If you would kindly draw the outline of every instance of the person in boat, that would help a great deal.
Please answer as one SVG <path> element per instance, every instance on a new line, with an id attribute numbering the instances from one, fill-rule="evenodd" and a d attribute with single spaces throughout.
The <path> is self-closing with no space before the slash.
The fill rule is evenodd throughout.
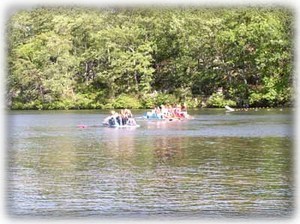
<path id="1" fill-rule="evenodd" d="M 103 123 L 104 125 L 115 126 L 124 126 L 128 125 L 132 126 L 136 126 L 137 124 L 130 110 L 128 109 L 123 109 L 125 110 L 121 110 L 120 113 L 118 113 L 113 110 L 111 112 L 110 116 L 104 119 Z"/>
<path id="2" fill-rule="evenodd" d="M 110 113 L 110 115 L 104 119 L 105 120 L 101 123 L 104 125 L 110 125 L 115 124 L 115 119 L 114 118 L 115 112 L 113 109 Z"/>
<path id="3" fill-rule="evenodd" d="M 193 117 L 192 116 L 188 114 L 187 107 L 186 103 L 183 103 L 181 106 L 181 113 L 183 114 L 184 118 L 189 119 L 193 119 Z"/>
<path id="4" fill-rule="evenodd" d="M 124 110 L 125 115 L 129 118 L 132 118 L 133 116 L 131 110 L 127 109 Z"/>
<path id="5" fill-rule="evenodd" d="M 126 125 L 131 126 L 136 126 L 137 124 L 134 118 L 132 117 L 130 117 L 130 119 L 129 117 Z"/>
<path id="6" fill-rule="evenodd" d="M 156 118 L 161 119 L 163 118 L 163 115 L 160 107 L 158 106 L 156 107 L 155 108 L 155 114 Z"/>
<path id="7" fill-rule="evenodd" d="M 167 114 L 166 118 L 174 118 L 174 111 L 172 106 L 168 104 L 167 107 Z"/>
<path id="8" fill-rule="evenodd" d="M 128 113 L 125 112 L 125 110 L 121 110 L 120 115 L 121 119 L 121 123 L 122 125 L 126 125 L 128 121 Z"/>
<path id="9" fill-rule="evenodd" d="M 153 119 L 151 118 L 157 119 L 161 119 L 161 115 L 160 108 L 158 107 L 153 108 L 151 111 L 150 111 L 146 113 L 146 116 L 149 120 L 149 118 Z"/>
<path id="10" fill-rule="evenodd" d="M 134 118 L 133 117 L 132 113 L 129 109 L 125 109 L 124 112 L 124 113 L 127 119 L 126 124 L 127 125 L 132 126 L 136 126 L 137 124 Z"/>
<path id="11" fill-rule="evenodd" d="M 115 114 L 117 123 L 119 126 L 122 126 L 122 118 L 121 114 L 120 114 L 116 112 L 116 116 Z"/>
<path id="12" fill-rule="evenodd" d="M 115 111 L 111 111 L 111 114 L 108 120 L 108 124 L 111 126 L 117 125 L 118 124 L 117 119 L 117 115 L 118 115 Z"/>
<path id="13" fill-rule="evenodd" d="M 182 117 L 181 109 L 180 105 L 177 104 L 174 108 L 173 111 L 175 117 L 180 118 Z"/>
<path id="14" fill-rule="evenodd" d="M 166 118 L 168 115 L 168 110 L 165 105 L 162 104 L 160 107 L 161 115 L 162 113 L 162 118 Z"/>

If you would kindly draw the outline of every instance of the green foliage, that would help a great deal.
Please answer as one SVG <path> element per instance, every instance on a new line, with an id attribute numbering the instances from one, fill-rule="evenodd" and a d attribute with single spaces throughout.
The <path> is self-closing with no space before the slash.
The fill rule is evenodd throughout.
<path id="1" fill-rule="evenodd" d="M 175 96 L 171 94 L 159 93 L 154 97 L 154 99 L 155 105 L 158 106 L 163 104 L 166 105 L 168 104 L 173 105 L 173 104 L 178 102 L 178 101 Z"/>
<path id="2" fill-rule="evenodd" d="M 113 108 L 122 109 L 128 108 L 131 109 L 138 109 L 142 107 L 142 106 L 137 98 L 133 96 L 123 94 L 119 96 L 114 100 L 112 102 L 112 106 Z"/>
<path id="3" fill-rule="evenodd" d="M 211 95 L 207 101 L 207 106 L 210 107 L 224 107 L 227 106 L 225 105 L 234 107 L 236 106 L 236 102 L 232 100 L 228 100 L 228 99 L 226 100 L 223 94 L 219 93 L 215 93 Z"/>
<path id="4" fill-rule="evenodd" d="M 280 10 L 272 9 L 239 9 L 226 12 L 224 20 L 228 22 L 223 24 L 224 28 L 220 29 L 219 35 L 217 39 L 218 47 L 220 50 L 220 63 L 226 83 L 222 86 L 231 91 L 227 93 L 233 98 L 237 98 L 249 101 L 251 106 L 260 105 L 276 106 L 284 103 L 284 99 L 291 98 L 290 93 L 282 93 L 292 84 L 292 60 L 293 56 L 292 49 L 292 25 L 291 14 L 284 9 Z"/>
<path id="5" fill-rule="evenodd" d="M 156 105 L 157 107 L 156 103 L 155 94 L 143 94 L 140 99 L 141 104 L 143 108 L 154 108 Z"/>
<path id="6" fill-rule="evenodd" d="M 195 108 L 200 107 L 202 101 L 200 97 L 186 97 L 183 99 L 177 98 L 175 95 L 171 94 L 157 93 L 155 94 L 151 93 L 153 94 L 148 94 L 143 96 L 141 100 L 141 101 L 143 108 L 153 108 L 157 106 L 164 105 L 171 105 L 175 104 L 184 103 L 186 104 L 188 108 Z"/>
<path id="7" fill-rule="evenodd" d="M 265 102 L 262 102 L 263 98 L 263 94 L 259 93 L 252 92 L 254 93 L 251 93 L 249 97 L 249 101 L 250 105 L 257 106 L 255 107 L 260 106 Z"/>
<path id="8" fill-rule="evenodd" d="M 188 108 L 198 108 L 202 106 L 201 103 L 202 103 L 202 99 L 199 97 L 187 97 L 184 101 L 186 104 Z"/>
<path id="9" fill-rule="evenodd" d="M 232 106 L 243 106 L 243 102 L 248 102 L 252 106 L 275 106 L 291 104 L 293 97 L 293 61 L 294 13 L 284 8 L 211 8 L 160 8 L 145 8 L 127 9 L 115 8 L 99 9 L 48 7 L 50 8 L 39 8 L 29 11 L 19 11 L 10 18 L 8 25 L 8 70 L 7 89 L 8 103 L 12 109 L 52 109 L 119 108 L 149 108 L 156 105 L 186 102 L 189 107 L 199 107 L 203 99 L 211 96 L 206 105 L 215 107 Z M 219 87 L 223 88 L 224 97 L 215 94 Z"/>
<path id="10" fill-rule="evenodd" d="M 171 105 L 175 104 L 180 103 L 180 99 L 178 98 L 173 94 L 159 93 L 155 92 L 153 93 L 144 95 L 141 99 L 142 103 L 142 106 L 145 108 L 153 108 L 157 106 L 164 105 Z"/>

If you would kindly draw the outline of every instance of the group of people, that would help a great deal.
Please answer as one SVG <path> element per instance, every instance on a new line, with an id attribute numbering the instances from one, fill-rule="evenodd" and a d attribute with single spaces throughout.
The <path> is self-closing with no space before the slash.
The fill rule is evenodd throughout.
<path id="1" fill-rule="evenodd" d="M 135 126 L 137 125 L 135 119 L 134 119 L 132 114 L 130 110 L 128 109 L 122 109 L 119 113 L 113 110 L 112 112 L 111 110 L 111 115 L 106 118 L 103 123 L 104 125 L 115 126 Z"/>
<path id="2" fill-rule="evenodd" d="M 147 112 L 146 116 L 148 119 L 151 118 L 163 119 L 178 118 L 178 119 L 183 118 L 190 118 L 190 117 L 187 112 L 187 106 L 184 104 L 176 104 L 174 105 L 163 105 L 156 107 L 149 112 Z"/>
<path id="3" fill-rule="evenodd" d="M 169 105 L 161 105 L 156 107 L 151 110 L 151 112 L 147 112 L 145 117 L 148 119 L 187 119 L 192 118 L 188 115 L 187 111 L 187 108 L 185 104 L 178 104 L 172 105 L 174 106 L 167 104 Z M 119 113 L 113 110 L 111 111 L 111 115 L 104 119 L 103 123 L 104 125 L 113 126 L 120 126 L 118 127 L 127 126 L 137 126 L 137 124 L 130 110 L 128 109 L 122 109 Z"/>

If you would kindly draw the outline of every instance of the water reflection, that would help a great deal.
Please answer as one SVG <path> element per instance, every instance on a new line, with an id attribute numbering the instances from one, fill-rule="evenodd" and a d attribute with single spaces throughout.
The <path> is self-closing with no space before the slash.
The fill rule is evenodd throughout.
<path id="1" fill-rule="evenodd" d="M 175 137 L 171 138 L 165 137 L 159 137 L 161 138 L 157 138 L 154 142 L 153 147 L 154 156 L 157 161 L 164 162 L 171 161 L 176 159 L 178 161 L 184 162 L 185 157 L 183 148 L 184 150 L 186 143 L 187 139 L 183 137 Z"/>
<path id="2" fill-rule="evenodd" d="M 33 128 L 25 127 L 17 132 L 11 131 L 16 135 L 10 135 L 9 158 L 8 208 L 11 215 L 22 216 L 82 216 L 137 217 L 166 215 L 180 217 L 260 217 L 289 217 L 293 210 L 293 163 L 292 140 L 288 137 L 195 137 L 187 135 L 176 136 L 173 132 L 195 130 L 195 124 L 183 123 L 151 122 L 142 124 L 141 129 L 128 129 L 92 128 L 84 130 L 63 126 L 49 127 L 37 126 Z M 150 134 L 159 130 L 160 134 Z"/>
<path id="3" fill-rule="evenodd" d="M 105 141 L 102 142 L 101 148 L 103 148 L 106 152 L 111 154 L 111 155 L 120 159 L 123 160 L 133 157 L 135 153 L 135 137 L 134 132 L 137 130 L 133 129 L 122 129 L 104 128 L 103 132 L 105 137 Z"/>

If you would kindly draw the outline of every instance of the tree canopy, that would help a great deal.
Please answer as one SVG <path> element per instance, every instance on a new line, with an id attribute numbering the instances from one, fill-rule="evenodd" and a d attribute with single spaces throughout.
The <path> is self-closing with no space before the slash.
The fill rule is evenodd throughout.
<path id="1" fill-rule="evenodd" d="M 7 25 L 8 57 L 7 100 L 8 106 L 13 109 L 71 109 L 94 108 L 144 108 L 163 103 L 173 103 L 186 102 L 193 107 L 204 106 L 219 107 L 227 104 L 233 106 L 281 106 L 290 105 L 293 100 L 293 60 L 294 14 L 290 9 L 273 7 L 209 8 L 104 8 L 100 9 L 94 8 L 41 7 L 31 10 L 19 11 L 10 18 Z"/>

